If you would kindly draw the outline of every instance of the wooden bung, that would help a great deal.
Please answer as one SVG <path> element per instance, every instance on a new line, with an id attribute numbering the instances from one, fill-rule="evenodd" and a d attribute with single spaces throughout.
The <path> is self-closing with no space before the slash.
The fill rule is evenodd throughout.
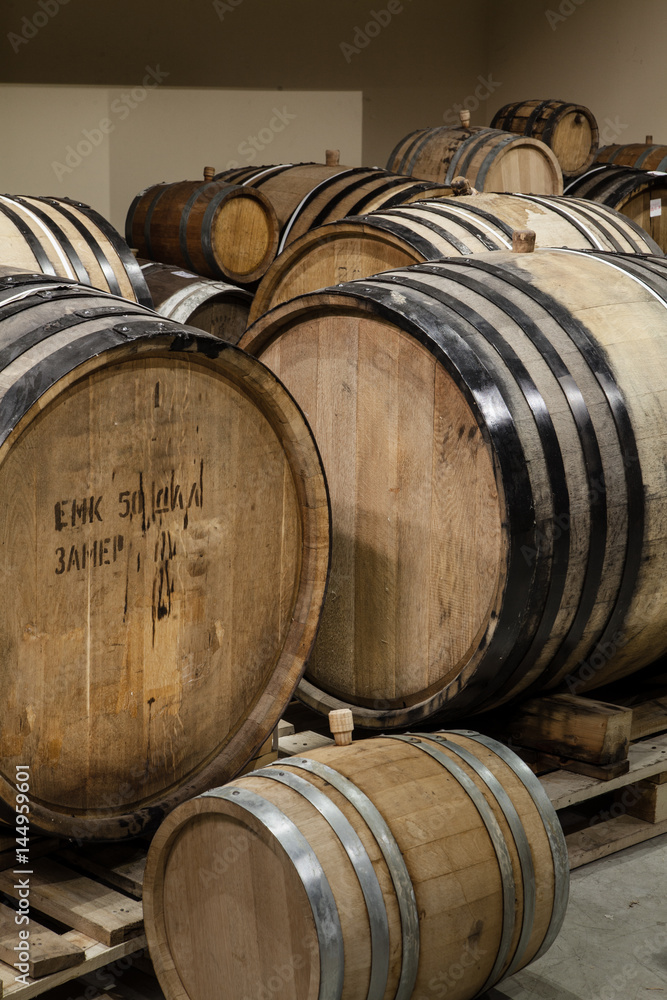
<path id="1" fill-rule="evenodd" d="M 556 814 L 537 778 L 506 746 L 467 731 L 385 737 L 307 752 L 250 773 L 181 806 L 166 819 L 150 845 L 143 887 L 143 912 L 151 958 L 166 1000 L 207 1000 L 220 994 L 221 973 L 229 998 L 313 1000 L 323 996 L 356 1000 L 436 996 L 433 985 L 447 982 L 447 1000 L 472 1000 L 545 953 L 557 937 L 568 905 L 569 878 L 567 848 Z"/>
<path id="2" fill-rule="evenodd" d="M 329 589 L 318 634 L 298 695 L 321 712 L 348 706 L 358 727 L 408 726 L 438 711 L 451 720 L 560 685 L 577 694 L 630 674 L 667 653 L 667 547 L 660 542 L 667 517 L 667 489 L 662 455 L 667 443 L 663 377 L 667 367 L 667 261 L 664 256 L 559 248 L 523 253 L 499 251 L 445 257 L 418 268 L 403 267 L 292 298 L 255 320 L 240 344 L 273 369 L 302 407 L 316 437 L 327 473 L 335 526 Z M 477 198 L 457 209 L 472 214 Z M 605 490 L 593 487 L 604 471 Z"/>
<path id="3" fill-rule="evenodd" d="M 649 134 L 650 135 L 646 135 L 645 141 L 646 145 L 652 145 L 653 143 L 653 136 Z"/>
<path id="4" fill-rule="evenodd" d="M 464 129 L 470 127 L 471 115 L 470 111 L 466 109 L 462 109 L 459 114 L 461 124 Z"/>
<path id="5" fill-rule="evenodd" d="M 151 831 L 174 805 L 237 774 L 269 736 L 294 693 L 317 628 L 328 570 L 329 516 L 325 479 L 315 443 L 300 410 L 278 380 L 252 357 L 212 336 L 158 315 L 152 310 L 75 283 L 0 267 L 0 336 L 6 355 L 0 394 L 0 493 L 9 511 L 0 528 L 0 582 L 3 594 L 0 641 L 4 653 L 0 725 L 0 815 L 14 814 L 16 767 L 30 767 L 30 826 L 58 837 L 97 841 L 130 838 Z"/>
<path id="6" fill-rule="evenodd" d="M 330 710 L 328 717 L 329 727 L 337 746 L 345 746 L 352 744 L 352 733 L 354 729 L 354 725 L 352 713 L 349 709 Z"/>
<path id="7" fill-rule="evenodd" d="M 455 196 L 470 195 L 477 193 L 470 183 L 470 182 L 466 177 L 459 175 L 452 180 L 451 185 L 452 191 Z"/>
<path id="8" fill-rule="evenodd" d="M 204 180 L 208 182 L 213 180 L 215 173 L 215 168 L 211 166 L 205 166 L 203 172 Z"/>
<path id="9" fill-rule="evenodd" d="M 532 230 L 524 229 L 522 230 L 514 230 L 512 234 L 512 251 L 515 253 L 531 253 L 535 251 L 536 233 Z"/>
<path id="10" fill-rule="evenodd" d="M 325 152 L 325 164 L 328 166 L 335 166 L 339 165 L 340 161 L 340 149 L 327 149 Z"/>

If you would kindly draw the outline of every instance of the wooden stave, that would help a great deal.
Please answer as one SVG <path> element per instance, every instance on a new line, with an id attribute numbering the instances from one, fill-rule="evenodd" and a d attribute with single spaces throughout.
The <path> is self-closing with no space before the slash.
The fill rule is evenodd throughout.
<path id="1" fill-rule="evenodd" d="M 599 549 L 596 557 L 599 575 L 605 565 L 604 579 L 612 580 L 608 560 L 613 558 L 616 568 L 613 576 L 616 598 L 603 599 L 604 587 L 596 601 L 597 610 L 590 620 L 591 630 L 586 639 L 581 639 L 580 643 L 591 642 L 587 659 L 582 656 L 579 668 L 572 664 L 558 667 L 558 672 L 555 676 L 546 674 L 545 679 L 550 687 L 565 683 L 579 691 L 587 690 L 608 680 L 623 676 L 649 661 L 644 650 L 644 660 L 640 663 L 639 651 L 636 647 L 632 655 L 636 655 L 638 666 L 633 668 L 630 662 L 625 637 L 621 629 L 624 614 L 626 621 L 630 621 L 627 602 L 630 601 L 632 615 L 636 612 L 638 596 L 628 597 L 628 580 L 638 568 L 633 556 L 622 563 L 618 539 L 630 538 L 624 533 L 630 530 L 628 523 L 632 526 L 634 548 L 639 552 L 642 542 L 637 540 L 641 534 L 643 511 L 641 504 L 641 491 L 636 488 L 636 468 L 631 460 L 632 446 L 627 429 L 622 432 L 625 436 L 624 453 L 631 457 L 627 463 L 622 459 L 616 443 L 607 440 L 618 420 L 622 421 L 619 428 L 627 418 L 615 415 L 619 405 L 619 399 L 609 394 L 606 404 L 602 398 L 594 406 L 595 420 L 601 420 L 599 406 L 605 407 L 607 428 L 598 423 L 597 435 L 602 434 L 606 442 L 605 467 L 616 469 L 614 474 L 618 479 L 617 491 L 627 497 L 628 509 L 626 527 L 612 519 L 619 517 L 614 508 L 606 514 L 609 535 L 616 541 L 606 543 L 605 555 L 601 556 Z M 538 676 L 529 673 L 521 674 L 520 669 L 532 662 L 521 663 L 523 655 L 528 655 L 538 633 L 534 631 L 536 621 L 549 622 L 545 615 L 546 603 L 533 609 L 534 619 L 529 625 L 527 639 L 526 633 L 515 635 L 509 647 L 515 660 L 514 664 L 499 684 L 495 694 L 475 697 L 470 691 L 464 699 L 459 691 L 454 697 L 458 704 L 449 704 L 431 693 L 420 703 L 409 703 L 404 698 L 402 709 L 394 698 L 393 706 L 389 698 L 380 697 L 369 703 L 357 695 L 334 693 L 331 689 L 325 690 L 321 681 L 314 681 L 308 672 L 299 689 L 299 697 L 313 707 L 321 711 L 327 711 L 337 708 L 351 708 L 359 725 L 374 728 L 408 725 L 435 712 L 443 712 L 443 718 L 455 718 L 465 711 L 479 711 L 516 696 L 519 691 L 532 693 L 542 685 Z M 445 264 L 455 266 L 458 262 L 453 259 L 434 265 L 421 265 L 391 274 L 384 274 L 367 282 L 353 282 L 319 294 L 323 309 L 336 311 L 343 315 L 343 309 L 353 308 L 352 295 L 358 302 L 361 295 L 376 294 L 378 280 L 389 287 L 393 284 L 404 294 L 406 290 L 401 287 L 404 274 L 436 272 Z M 300 297 L 287 304 L 278 306 L 250 328 L 242 344 L 247 349 L 256 350 L 261 357 L 269 347 L 269 341 L 273 334 L 280 336 L 280 327 L 284 317 L 291 313 L 297 323 L 299 315 L 306 316 L 309 299 L 313 304 L 317 299 L 318 292 Z M 638 258 L 634 264 L 628 255 L 619 256 L 626 271 L 640 273 L 643 267 L 649 282 L 657 280 L 649 274 L 651 269 L 661 274 L 665 271 L 660 258 Z M 561 253 L 570 253 L 583 260 L 597 258 L 601 261 L 607 261 L 610 266 L 614 256 L 598 252 L 587 254 L 580 251 L 565 251 Z M 609 648 L 611 634 L 620 636 L 624 640 L 621 646 L 612 644 L 612 654 L 609 659 L 602 651 Z M 577 379 L 590 378 L 590 367 L 587 361 Z M 335 512 L 337 503 L 337 483 L 330 481 Z M 337 567 L 332 565 L 332 589 L 337 589 Z M 318 435 L 317 421 L 307 405 L 306 410 Z M 329 460 L 325 444 L 320 439 L 320 446 L 327 466 Z M 319 637 L 327 633 L 326 624 L 327 609 Z M 546 310 L 540 323 L 547 324 L 551 321 Z M 391 308 L 385 296 L 386 317 L 391 314 Z M 474 265 L 480 258 L 468 258 L 467 265 Z M 410 334 L 419 338 L 423 333 L 415 332 L 416 323 Z M 621 604 L 621 594 L 626 606 L 622 613 L 618 609 Z M 298 398 L 299 394 L 287 378 L 288 385 Z M 647 551 L 651 551 L 651 542 L 646 538 Z M 350 294 L 350 304 L 345 303 L 346 292 Z M 607 625 L 603 627 L 603 618 L 608 612 Z M 594 662 L 595 669 L 589 671 L 589 661 Z M 576 622 L 572 617 L 569 628 L 573 629 Z M 539 662 L 533 656 L 531 669 Z M 603 656 L 602 665 L 593 661 Z M 553 311 L 557 314 L 560 307 L 554 304 Z M 584 668 L 593 677 L 584 676 Z M 495 255 L 485 255 L 490 262 Z M 629 287 L 635 279 L 627 278 Z M 600 361 L 592 355 L 595 365 Z M 489 684 L 491 679 L 487 677 L 484 683 Z M 613 386 L 615 382 L 612 377 L 609 384 Z M 334 525 L 338 515 L 334 513 Z M 499 657 L 501 662 L 507 653 Z M 311 669 L 315 660 L 311 657 Z M 609 624 L 614 621 L 614 630 Z M 659 651 L 648 656 L 659 655 Z M 407 329 L 405 324 L 400 328 Z M 588 377 L 585 371 L 588 366 Z M 599 561 L 604 558 L 604 564 Z"/>
<path id="2" fill-rule="evenodd" d="M 247 326 L 248 315 L 253 296 L 249 291 L 233 284 L 201 278 L 197 275 L 179 271 L 175 266 L 145 261 L 138 261 L 153 297 L 156 311 L 167 318 L 195 327 L 234 344 L 238 343 Z"/>
<path id="3" fill-rule="evenodd" d="M 555 129 L 573 114 L 584 117 L 588 123 L 591 135 L 590 148 L 585 158 L 568 168 L 559 160 L 564 177 L 575 176 L 585 171 L 594 161 L 598 152 L 599 131 L 595 117 L 589 109 L 582 105 L 558 100 L 557 99 L 520 101 L 505 105 L 493 117 L 490 127 L 500 129 L 522 135 L 530 135 L 544 142 L 551 147 Z"/>
<path id="4" fill-rule="evenodd" d="M 89 206 L 71 199 L 40 196 L 18 196 L 2 195 L 0 199 L 0 223 L 13 225 L 24 238 L 29 255 L 20 260 L 11 255 L 11 259 L 3 259 L 3 264 L 41 270 L 47 274 L 75 280 L 150 307 L 152 300 L 140 270 L 127 244 L 106 219 Z"/>
<path id="5" fill-rule="evenodd" d="M 634 143 L 632 144 L 614 144 L 601 147 L 596 157 L 596 163 L 608 163 L 623 166 L 629 166 L 651 171 L 667 171 L 667 146 L 653 143 Z"/>
<path id="6" fill-rule="evenodd" d="M 309 231 L 288 245 L 273 263 L 258 286 L 250 311 L 249 324 L 288 298 L 340 282 L 369 276 L 380 271 L 455 255 L 510 248 L 513 229 L 529 227 L 537 232 L 537 246 L 567 246 L 584 249 L 601 249 L 629 252 L 662 254 L 662 250 L 637 223 L 605 205 L 595 209 L 588 200 L 550 196 L 483 194 L 415 202 L 325 224 Z M 336 255 L 335 244 L 339 239 L 346 247 L 346 254 L 352 263 L 353 274 L 343 274 L 332 262 L 323 265 L 322 272 L 307 285 L 304 268 L 309 265 L 315 269 L 311 253 Z M 370 269 L 363 256 L 365 242 L 370 246 L 384 244 L 395 248 L 396 258 L 391 260 L 393 249 L 380 266 Z M 428 231 L 418 225 L 417 212 L 433 212 Z M 534 214 L 521 218 L 523 206 Z M 290 286 L 289 277 L 294 274 L 295 286 Z M 472 217 L 468 225 L 465 221 L 466 212 Z"/>
<path id="7" fill-rule="evenodd" d="M 378 168 L 335 166 L 313 163 L 282 164 L 220 172 L 216 177 L 263 190 L 275 208 L 281 231 L 278 253 L 304 232 L 324 222 L 339 219 L 348 214 L 376 209 L 383 205 L 401 204 L 405 201 L 416 199 L 429 190 L 433 190 L 434 195 L 447 192 L 441 186 L 407 177 L 402 177 Z"/>
<path id="8" fill-rule="evenodd" d="M 528 147 L 548 165 L 551 179 L 548 183 L 549 190 L 533 192 L 539 194 L 562 194 L 562 171 L 554 154 L 546 144 L 530 137 L 520 136 L 497 129 L 461 126 L 457 127 L 442 126 L 435 128 L 418 130 L 402 139 L 389 156 L 386 169 L 449 185 L 457 175 L 465 176 L 473 186 L 483 191 L 505 190 L 496 188 L 495 184 L 486 185 L 489 172 L 495 170 L 503 156 L 514 151 L 519 147 Z"/>
<path id="9" fill-rule="evenodd" d="M 259 280 L 275 255 L 278 237 L 276 217 L 272 207 L 262 193 L 252 188 L 245 190 L 242 186 L 215 179 L 211 181 L 185 181 L 153 185 L 138 194 L 129 207 L 125 222 L 126 239 L 137 251 L 139 256 L 185 268 L 207 278 L 229 281 L 242 285 L 252 285 Z M 220 213 L 230 201 L 236 198 L 245 198 L 259 204 L 264 214 L 268 234 L 266 247 L 261 254 L 255 255 L 255 267 L 241 272 L 229 259 L 217 253 L 214 243 Z"/>
<path id="10" fill-rule="evenodd" d="M 279 657 L 268 683 L 259 688 L 250 709 L 228 734 L 228 739 L 177 787 L 167 785 L 172 771 L 165 771 L 166 790 L 129 803 L 122 802 L 122 787 L 109 808 L 108 797 L 88 811 L 53 806 L 34 793 L 31 802 L 31 823 L 37 830 L 82 841 L 132 838 L 155 829 L 169 809 L 238 772 L 273 730 L 292 695 L 314 637 L 319 616 L 317 603 L 326 586 L 330 516 L 326 486 L 314 440 L 297 407 L 274 376 L 263 366 L 249 366 L 250 358 L 236 348 L 197 329 L 166 320 L 143 306 L 67 281 L 2 266 L 0 270 L 0 321 L 38 310 L 46 321 L 14 346 L 8 342 L 5 322 L 1 365 L 22 360 L 26 352 L 64 330 L 74 329 L 78 341 L 40 362 L 46 373 L 33 379 L 30 369 L 10 385 L 4 373 L 0 426 L 0 466 L 12 446 L 13 439 L 26 429 L 26 424 L 57 395 L 59 385 L 100 364 L 100 356 L 111 358 L 110 364 L 118 364 L 118 351 L 166 352 L 170 359 L 185 351 L 193 363 L 198 353 L 207 365 L 222 357 L 226 379 L 238 378 L 240 391 L 264 404 L 266 420 L 281 439 L 293 465 L 295 486 L 304 520 L 299 584 L 290 625 L 283 639 Z M 13 816 L 15 789 L 13 779 L 8 781 L 0 773 L 0 815 Z M 118 780 L 126 787 L 130 777 L 122 773 Z"/>
<path id="11" fill-rule="evenodd" d="M 255 797 L 284 817 L 284 828 L 259 832 L 272 851 L 291 851 L 289 824 L 293 823 L 329 888 L 338 959 L 329 970 L 320 939 L 320 955 L 312 964 L 319 977 L 328 997 L 339 998 L 342 991 L 353 1000 L 369 996 L 406 998 L 424 989 L 442 972 L 443 940 L 448 967 L 462 945 L 453 924 L 478 921 L 476 941 L 484 961 L 472 962 L 471 974 L 451 987 L 453 1000 L 467 1000 L 542 955 L 557 936 L 567 905 L 569 876 L 566 847 L 555 813 L 530 770 L 506 748 L 471 731 L 379 738 L 349 747 L 318 751 L 272 765 L 194 800 L 171 815 L 157 832 L 149 852 L 144 885 L 144 903 L 149 949 L 166 998 L 187 1000 L 199 994 L 190 969 L 184 972 L 180 955 L 169 947 L 177 942 L 169 911 L 174 905 L 179 863 L 198 855 L 196 838 L 178 852 L 179 839 L 193 837 L 197 821 L 226 822 L 234 817 L 237 842 L 259 831 L 249 812 L 246 830 L 242 814 Z M 465 839 L 469 832 L 460 831 L 457 860 L 448 857 L 443 830 L 461 810 L 475 816 L 470 829 L 480 829 L 485 846 L 469 847 L 480 865 L 491 841 L 498 860 L 505 857 L 505 868 L 485 877 L 487 900 L 464 889 L 465 912 L 456 917 L 462 899 L 443 888 L 450 905 L 438 913 L 424 881 L 442 878 L 446 869 L 465 885 Z M 369 924 L 362 894 L 364 853 L 375 869 L 383 898 Z M 344 839 L 336 823 L 347 822 L 361 842 L 354 855 L 342 853 L 336 838 Z M 388 919 L 383 935 L 369 949 L 369 930 L 385 908 Z M 504 934 L 498 934 L 500 884 L 503 898 L 517 914 L 506 912 Z M 293 994 L 303 1000 L 322 996 L 311 974 L 310 989 L 301 988 Z M 229 967 L 236 992 L 252 993 L 253 982 L 237 980 Z M 190 895 L 187 927 L 200 925 L 191 909 L 200 902 Z M 225 856 L 225 829 L 220 827 L 215 856 Z M 254 958 L 258 981 L 267 979 L 267 963 Z M 411 800 L 405 825 L 402 792 L 409 786 Z M 192 941 L 195 960 L 204 961 L 205 945 Z M 419 848 L 429 850 L 428 870 L 419 862 Z M 265 941 L 259 913 L 253 939 Z M 291 965 L 289 939 L 278 953 Z M 424 791 L 428 787 L 434 812 L 425 807 Z M 239 899 L 252 900 L 252 894 L 237 887 Z M 306 886 L 314 912 L 316 889 Z M 394 792 L 383 785 L 385 768 Z M 218 940 L 227 941 L 227 935 L 219 930 Z M 323 794 L 330 801 L 317 805 Z"/>
<path id="12" fill-rule="evenodd" d="M 654 195 L 658 195 L 664 207 L 667 203 L 667 184 L 663 176 L 632 167 L 618 166 L 611 164 L 596 164 L 586 173 L 572 180 L 567 186 L 565 193 L 566 197 L 581 197 L 602 203 L 614 208 L 641 225 L 647 218 L 646 207 L 643 203 Z M 664 230 L 661 212 L 656 223 L 651 221 L 652 217 L 648 215 L 648 226 L 643 226 L 655 240 L 662 250 L 667 252 L 667 234 Z"/>

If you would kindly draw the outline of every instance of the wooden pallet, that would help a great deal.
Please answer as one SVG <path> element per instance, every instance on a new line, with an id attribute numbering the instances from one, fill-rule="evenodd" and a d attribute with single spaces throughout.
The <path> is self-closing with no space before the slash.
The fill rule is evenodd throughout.
<path id="1" fill-rule="evenodd" d="M 106 885 L 89 874 L 82 874 L 90 860 L 76 851 L 77 871 L 69 864 L 67 852 L 32 860 L 28 874 L 18 875 L 9 867 L 0 872 L 0 892 L 4 901 L 0 905 L 0 981 L 3 1000 L 29 1000 L 83 975 L 92 973 L 127 956 L 143 952 L 146 947 L 141 903 L 136 897 L 138 882 L 128 872 L 128 867 L 139 874 L 142 864 L 127 856 L 120 864 L 120 872 L 106 871 Z M 24 982 L 18 980 L 19 971 L 13 967 L 18 928 L 15 921 L 19 879 L 29 879 L 30 930 L 29 971 Z M 133 895 L 108 886 L 108 882 L 124 880 L 133 885 Z M 96 864 L 104 868 L 103 847 Z M 137 847 L 129 847 L 136 855 Z"/>

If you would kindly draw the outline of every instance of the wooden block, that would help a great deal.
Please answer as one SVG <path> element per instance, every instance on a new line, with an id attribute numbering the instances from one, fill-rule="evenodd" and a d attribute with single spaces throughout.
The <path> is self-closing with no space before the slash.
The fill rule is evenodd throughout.
<path id="1" fill-rule="evenodd" d="M 566 836 L 566 840 L 571 870 L 593 861 L 652 838 L 667 831 L 667 821 L 653 824 L 627 815 L 623 815 Z"/>
<path id="2" fill-rule="evenodd" d="M 650 823 L 659 823 L 667 821 L 667 783 L 655 783 L 650 780 L 646 780 L 630 786 L 622 793 L 617 791 L 617 800 L 622 802 L 628 815 L 644 820 Z"/>
<path id="3" fill-rule="evenodd" d="M 502 729 L 510 741 L 555 755 L 602 765 L 617 763 L 627 757 L 632 721 L 632 711 L 627 708 L 574 695 L 558 694 L 529 700 L 503 718 Z"/>
<path id="4" fill-rule="evenodd" d="M 30 909 L 47 915 L 109 946 L 115 945 L 140 932 L 143 925 L 143 911 L 140 903 L 50 860 L 42 859 L 33 864 L 33 874 L 27 876 L 30 881 Z M 13 886 L 18 877 L 7 871 L 0 873 L 0 889 L 17 900 L 19 891 Z"/>
<path id="5" fill-rule="evenodd" d="M 30 978 L 36 978 L 69 968 L 81 962 L 85 956 L 84 950 L 79 946 L 67 941 L 63 937 L 44 927 L 31 918 L 27 929 L 29 933 L 28 961 Z M 20 928 L 15 921 L 16 911 L 0 903 L 0 959 L 11 966 L 17 959 L 16 947 L 22 942 L 19 937 Z"/>
<path id="6" fill-rule="evenodd" d="M 632 717 L 631 736 L 632 740 L 640 739 L 657 732 L 667 729 L 667 697 L 650 699 L 641 705 L 632 706 Z"/>
<path id="7" fill-rule="evenodd" d="M 648 780 L 655 784 L 663 784 L 667 783 L 667 770 L 660 773 L 651 776 L 646 780 Z"/>
<path id="8" fill-rule="evenodd" d="M 279 739 L 286 736 L 293 735 L 295 732 L 295 728 L 293 724 L 281 719 L 273 732 L 272 746 L 272 750 L 279 751 Z"/>
<path id="9" fill-rule="evenodd" d="M 143 880 L 146 862 L 147 847 L 141 845 L 121 843 L 110 845 L 96 845 L 89 847 L 80 848 L 75 851 L 67 848 L 56 852 L 55 859 L 63 862 L 70 867 L 93 876 L 96 880 L 129 894 L 136 899 L 142 899 Z"/>
<path id="10" fill-rule="evenodd" d="M 311 731 L 307 731 L 284 737 L 279 739 L 279 757 L 285 757 L 294 756 L 303 754 L 313 750 L 334 745 L 334 740 L 330 738 Z"/>

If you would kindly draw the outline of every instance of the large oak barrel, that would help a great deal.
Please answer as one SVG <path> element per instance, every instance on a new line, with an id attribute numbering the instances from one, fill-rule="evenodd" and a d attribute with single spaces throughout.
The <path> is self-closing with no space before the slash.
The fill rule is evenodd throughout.
<path id="1" fill-rule="evenodd" d="M 436 259 L 511 247 L 513 230 L 527 227 L 536 232 L 538 246 L 561 246 L 640 253 L 663 253 L 658 246 L 640 226 L 609 207 L 581 199 L 527 195 L 478 194 L 470 196 L 429 200 L 349 218 L 314 229 L 290 245 L 277 257 L 258 286 L 250 312 L 250 323 L 274 306 L 295 296 L 333 284 L 369 276 L 385 270 Z"/>
<path id="2" fill-rule="evenodd" d="M 360 726 L 404 726 L 439 710 L 450 720 L 542 689 L 586 690 L 633 672 L 667 651 L 667 549 L 663 540 L 667 501 L 665 390 L 667 374 L 667 262 L 664 257 L 543 248 L 533 253 L 491 252 L 418 265 L 301 296 L 276 307 L 251 326 L 240 344 L 274 369 L 301 406 L 317 438 L 331 492 L 334 529 L 330 586 L 319 632 L 299 696 L 321 710 L 351 707 Z"/>
<path id="3" fill-rule="evenodd" d="M 584 171 L 593 163 L 598 150 L 599 132 L 596 120 L 592 112 L 585 106 L 557 100 L 538 100 L 534 99 L 507 104 L 495 113 L 490 127 L 519 135 L 531 136 L 543 142 L 553 150 L 565 177 L 574 176 Z"/>
<path id="4" fill-rule="evenodd" d="M 209 984 L 224 980 L 226 993 L 233 998 L 288 997 L 292 1000 L 376 1000 L 447 995 L 452 1000 L 469 1000 L 545 953 L 559 932 L 567 905 L 569 878 L 567 852 L 558 819 L 541 785 L 526 765 L 503 745 L 468 731 L 378 738 L 283 760 L 180 806 L 159 829 L 149 850 L 143 900 L 147 938 L 155 970 L 167 1000 L 201 1000 L 212 995 Z"/>
<path id="5" fill-rule="evenodd" d="M 595 166 L 589 171 L 570 182 L 565 191 L 567 196 L 589 199 L 614 208 L 643 228 L 663 250 L 667 252 L 667 175 L 634 168 L 609 164 Z"/>
<path id="6" fill-rule="evenodd" d="M 335 157 L 327 157 L 328 163 L 284 164 L 251 168 L 243 168 L 216 175 L 229 183 L 250 186 L 266 195 L 275 209 L 281 230 L 278 252 L 313 227 L 351 215 L 449 193 L 450 187 L 395 174 L 376 167 L 346 167 L 338 164 Z"/>
<path id="7" fill-rule="evenodd" d="M 645 170 L 667 172 L 667 145 L 653 143 L 651 136 L 646 136 L 646 143 L 615 144 L 602 147 L 599 151 L 596 158 L 598 163 L 607 163 L 625 166 L 630 166 Z"/>
<path id="8" fill-rule="evenodd" d="M 0 195 L 0 265 L 40 271 L 50 276 L 70 279 L 148 306 L 153 304 L 142 274 L 129 248 L 118 232 L 101 216 L 88 205 L 65 198 Z"/>
<path id="9" fill-rule="evenodd" d="M 206 168 L 204 181 L 186 181 L 156 184 L 139 193 L 130 206 L 126 219 L 126 240 L 142 257 L 183 267 L 205 277 L 226 280 L 242 285 L 252 285 L 261 277 L 276 255 L 278 242 L 278 226 L 274 210 L 262 193 L 254 189 L 213 179 L 213 168 Z"/>
<path id="10" fill-rule="evenodd" d="M 155 309 L 162 315 L 174 320 L 203 330 L 236 345 L 247 327 L 249 311 L 253 296 L 244 288 L 225 282 L 210 280 L 170 265 L 147 261 L 139 261 L 141 269 L 152 295 Z"/>
<path id="11" fill-rule="evenodd" d="M 478 190 L 488 192 L 511 192 L 559 195 L 563 193 L 563 180 L 560 166 L 552 150 L 542 142 L 529 136 L 520 136 L 497 129 L 469 126 L 469 113 L 462 112 L 462 123 L 460 127 L 445 126 L 419 129 L 405 136 L 391 153 L 387 163 L 388 170 L 448 185 L 458 176 L 463 176 Z"/>
<path id="12" fill-rule="evenodd" d="M 300 411 L 273 374 L 238 348 L 139 306 L 72 283 L 2 268 L 0 272 L 0 491 L 5 509 L 0 546 L 2 689 L 0 704 L 0 813 L 14 815 L 16 766 L 30 769 L 30 824 L 59 836 L 108 839 L 131 837 L 156 825 L 172 806 L 235 775 L 266 739 L 293 693 L 312 643 L 323 597 L 328 561 L 328 506 L 326 488 L 316 447 Z"/>

